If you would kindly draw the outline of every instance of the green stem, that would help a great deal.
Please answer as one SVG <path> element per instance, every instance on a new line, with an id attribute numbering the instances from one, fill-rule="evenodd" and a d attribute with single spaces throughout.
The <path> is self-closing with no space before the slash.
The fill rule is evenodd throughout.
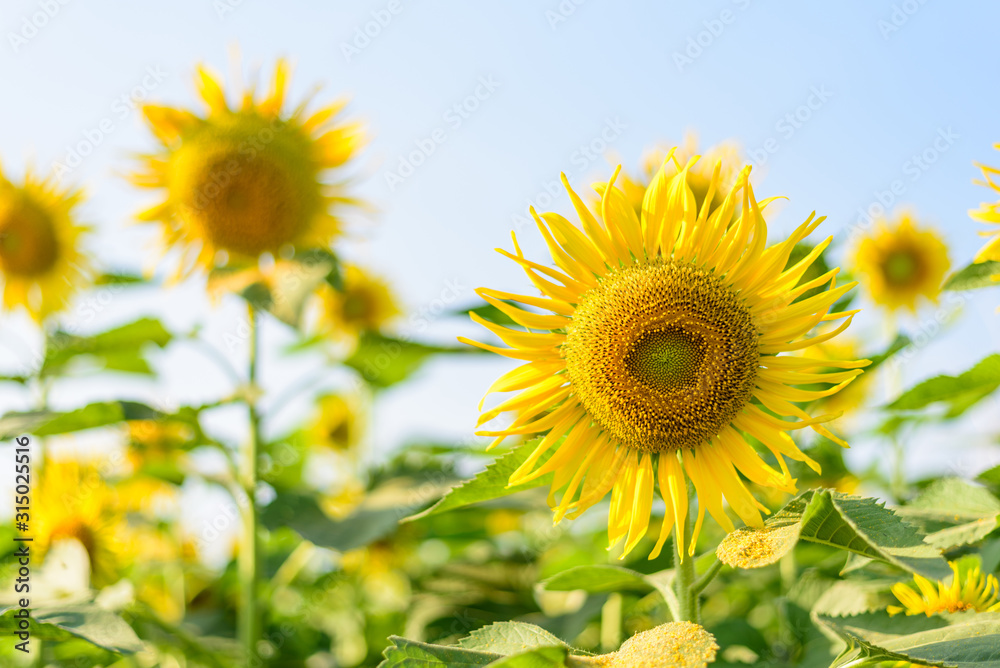
<path id="1" fill-rule="evenodd" d="M 258 452 L 260 441 L 260 418 L 257 406 L 257 386 L 259 343 L 259 325 L 256 311 L 251 304 L 249 311 L 250 350 L 247 401 L 251 432 L 240 462 L 240 483 L 244 497 L 242 519 L 243 523 L 238 561 L 241 595 L 241 606 L 238 612 L 239 639 L 247 662 L 254 656 L 259 635 L 258 585 L 260 572 L 259 561 L 260 544 L 258 528 L 258 516 L 255 499 L 258 476 Z"/>
<path id="2" fill-rule="evenodd" d="M 622 641 L 622 613 L 623 599 L 621 594 L 616 592 L 610 594 L 601 611 L 601 626 L 600 637 L 601 647 L 604 652 L 612 652 L 618 649 Z"/>
<path id="3" fill-rule="evenodd" d="M 692 584 L 691 589 L 693 595 L 697 597 L 714 579 L 721 570 L 723 563 L 716 558 L 705 572 Z"/>
<path id="4" fill-rule="evenodd" d="M 698 593 L 693 589 L 696 578 L 694 558 L 683 554 L 683 548 L 680 541 L 676 540 L 676 533 L 674 542 L 675 550 L 675 588 L 679 609 L 680 619 L 675 621 L 689 621 L 699 624 Z M 690 503 L 688 503 L 688 510 L 683 519 L 683 534 L 689 541 L 691 536 Z"/>

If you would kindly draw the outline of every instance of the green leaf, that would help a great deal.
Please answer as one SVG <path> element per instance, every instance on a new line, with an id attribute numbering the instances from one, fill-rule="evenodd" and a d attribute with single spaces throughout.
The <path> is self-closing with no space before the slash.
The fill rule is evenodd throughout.
<path id="1" fill-rule="evenodd" d="M 70 362 L 81 356 L 90 356 L 108 368 L 127 366 L 133 368 L 117 369 L 130 371 L 141 366 L 132 361 L 123 362 L 129 355 L 133 357 L 141 355 L 142 349 L 148 345 L 155 345 L 161 348 L 167 345 L 172 339 L 172 335 L 159 320 L 152 318 L 144 318 L 91 336 L 79 336 L 63 332 L 56 332 L 48 338 L 44 361 L 41 370 L 41 375 L 52 375 L 61 373 Z M 148 366 L 143 365 L 139 372 L 148 373 Z"/>
<path id="2" fill-rule="evenodd" d="M 375 332 L 366 332 L 361 335 L 356 351 L 343 363 L 358 372 L 369 384 L 378 389 L 386 388 L 403 381 L 412 376 L 429 357 L 438 354 L 475 354 L 482 352 L 470 346 L 436 346 L 389 337 Z"/>
<path id="3" fill-rule="evenodd" d="M 529 648 L 544 647 L 568 647 L 564 642 L 544 629 L 535 625 L 513 621 L 499 622 L 472 631 L 469 636 L 459 641 L 458 646 L 464 648 L 504 655 L 516 654 Z"/>
<path id="4" fill-rule="evenodd" d="M 142 403 L 130 401 L 115 401 L 94 403 L 66 413 L 58 413 L 46 411 L 35 411 L 20 413 L 10 413 L 0 419 L 0 438 L 8 439 L 21 434 L 30 433 L 36 436 L 47 436 L 73 432 L 116 424 L 127 420 L 158 419 L 163 416 L 160 412 Z"/>
<path id="5" fill-rule="evenodd" d="M 544 589 L 551 591 L 566 591 L 581 590 L 591 593 L 606 593 L 622 591 L 632 591 L 644 593 L 650 591 L 656 591 L 661 594 L 675 619 L 679 613 L 678 601 L 673 588 L 674 570 L 670 569 L 650 574 L 642 574 L 626 568 L 607 564 L 597 564 L 572 567 L 545 580 L 541 584 Z M 704 556 L 714 562 L 714 557 L 709 554 Z"/>
<path id="6" fill-rule="evenodd" d="M 119 615 L 90 603 L 74 605 L 56 609 L 36 608 L 31 610 L 31 625 L 29 630 L 32 640 L 40 640 L 65 641 L 74 637 L 82 639 L 98 647 L 119 654 L 132 654 L 143 649 L 143 644 L 134 631 Z M 18 626 L 18 620 L 13 616 L 19 608 L 8 607 L 0 611 L 0 635 L 9 639 Z"/>
<path id="7" fill-rule="evenodd" d="M 480 306 L 454 311 L 453 315 L 468 315 L 473 313 L 492 323 L 508 326 L 510 325 L 519 326 L 512 318 L 495 306 L 489 303 L 485 303 Z M 516 302 L 506 301 L 504 302 L 516 308 L 521 308 Z"/>
<path id="8" fill-rule="evenodd" d="M 656 586 L 650 583 L 645 575 L 629 569 L 617 566 L 596 564 L 576 566 L 561 572 L 545 580 L 541 583 L 544 588 L 550 591 L 562 591 L 583 590 L 589 593 L 601 593 L 623 591 L 636 591 L 643 592 L 657 590 Z"/>
<path id="9" fill-rule="evenodd" d="M 812 607 L 815 612 L 838 617 L 866 613 L 876 610 L 884 610 L 887 605 L 896 600 L 886 596 L 885 591 L 892 583 L 881 579 L 869 581 L 851 579 L 836 581 L 826 589 Z"/>
<path id="10" fill-rule="evenodd" d="M 261 521 L 270 531 L 286 526 L 317 546 L 346 551 L 367 545 L 393 532 L 401 519 L 440 493 L 440 486 L 434 483 L 417 484 L 409 479 L 395 479 L 370 492 L 354 512 L 342 520 L 332 519 L 318 506 L 313 496 L 301 494 L 281 493 L 261 512 Z"/>
<path id="11" fill-rule="evenodd" d="M 882 352 L 870 358 L 870 364 L 864 368 L 864 373 L 870 373 L 883 364 L 900 351 L 904 349 L 912 343 L 911 339 L 904 335 L 897 335 L 893 342 Z"/>
<path id="12" fill-rule="evenodd" d="M 997 465 L 979 474 L 976 479 L 981 482 L 995 489 L 1000 489 L 1000 465 Z"/>
<path id="13" fill-rule="evenodd" d="M 846 495 L 830 490 L 805 491 L 764 522 L 768 529 L 798 525 L 799 539 L 842 549 L 866 557 L 890 563 L 910 572 L 917 573 L 934 580 L 943 580 L 951 574 L 950 568 L 937 549 L 925 543 L 921 533 L 875 499 Z M 787 541 L 783 540 L 781 545 L 785 546 Z"/>
<path id="14" fill-rule="evenodd" d="M 411 521 L 480 502 L 498 498 L 511 494 L 551 483 L 554 474 L 548 474 L 526 483 L 513 487 L 507 487 L 510 476 L 522 464 L 538 445 L 540 439 L 533 439 L 499 456 L 474 478 L 458 485 L 448 491 L 441 499 L 428 509 L 409 518 L 405 521 Z M 539 460 L 539 466 L 548 458 L 544 456 Z"/>
<path id="15" fill-rule="evenodd" d="M 1000 354 L 994 354 L 985 358 L 970 369 L 957 376 L 940 375 L 922 382 L 905 392 L 887 407 L 892 410 L 918 410 L 935 403 L 943 402 L 951 404 L 948 417 L 956 417 L 980 400 L 1000 387 Z"/>
<path id="16" fill-rule="evenodd" d="M 1000 275 L 1000 262 L 994 261 L 971 264 L 949 277 L 944 284 L 943 289 L 953 291 L 962 291 L 997 286 L 997 281 L 991 279 L 992 275 Z"/>
<path id="17" fill-rule="evenodd" d="M 566 646 L 557 646 L 555 647 L 541 647 L 504 657 L 490 664 L 489 667 L 500 668 L 565 668 L 569 650 Z"/>
<path id="18" fill-rule="evenodd" d="M 925 517 L 931 517 L 955 523 L 965 520 L 979 519 L 1000 513 L 1000 500 L 986 489 L 959 478 L 950 477 L 936 480 L 926 487 L 911 503 L 899 510 L 900 514 L 915 514 Z"/>
<path id="19" fill-rule="evenodd" d="M 1000 501 L 989 490 L 958 478 L 944 478 L 932 482 L 913 502 L 896 512 L 912 521 L 921 521 L 935 529 L 925 539 L 929 544 L 944 550 L 976 543 L 997 528 L 1000 517 Z"/>
<path id="20" fill-rule="evenodd" d="M 140 275 L 117 272 L 115 273 L 105 273 L 98 276 L 95 280 L 94 284 L 99 286 L 110 285 L 129 285 L 144 284 L 148 281 Z"/>
<path id="21" fill-rule="evenodd" d="M 815 493 L 803 516 L 800 538 L 841 548 L 872 558 L 888 562 L 906 570 L 936 580 L 945 579 L 952 572 L 938 550 L 926 544 L 917 530 L 875 499 L 843 495 L 835 492 L 822 491 Z"/>
<path id="22" fill-rule="evenodd" d="M 816 614 L 817 621 L 850 643 L 860 646 L 876 657 L 919 662 L 928 665 L 943 665 L 958 668 L 1000 668 L 1000 616 L 996 613 L 974 613 L 944 614 L 931 618 L 890 618 L 887 613 L 881 612 L 849 617 L 832 617 Z M 914 627 L 920 629 L 909 633 L 899 633 Z"/>
<path id="23" fill-rule="evenodd" d="M 485 666 L 501 658 L 501 655 L 475 650 L 441 646 L 409 640 L 396 636 L 390 636 L 389 641 L 393 644 L 383 652 L 384 660 L 379 664 L 379 668 L 459 668 Z"/>

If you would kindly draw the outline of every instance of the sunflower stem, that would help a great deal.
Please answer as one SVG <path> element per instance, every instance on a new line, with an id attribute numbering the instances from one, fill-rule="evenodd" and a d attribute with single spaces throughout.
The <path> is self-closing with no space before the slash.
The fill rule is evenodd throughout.
<path id="1" fill-rule="evenodd" d="M 677 540 L 675 535 L 674 543 L 675 549 L 675 589 L 678 601 L 680 619 L 675 621 L 688 621 L 699 624 L 698 593 L 695 589 L 696 571 L 693 557 L 683 554 L 684 546 Z M 683 535 L 690 540 L 691 533 L 690 504 L 682 520 L 684 529 Z M 689 484 L 688 494 L 690 500 L 690 485 Z"/>
<path id="2" fill-rule="evenodd" d="M 695 597 L 699 596 L 704 589 L 710 584 L 721 570 L 723 563 L 716 557 L 707 570 L 692 584 L 691 589 L 692 593 Z"/>
<path id="3" fill-rule="evenodd" d="M 258 516 L 255 499 L 258 476 L 258 453 L 260 441 L 260 418 L 257 407 L 256 387 L 258 370 L 259 344 L 259 325 L 257 312 L 253 305 L 249 305 L 249 367 L 248 380 L 249 388 L 246 398 L 251 429 L 240 464 L 239 478 L 243 494 L 243 523 L 238 563 L 242 604 L 238 613 L 239 640 L 247 662 L 254 656 L 259 635 L 258 585 L 260 572 L 259 563 L 260 542 L 258 527 Z"/>
<path id="4" fill-rule="evenodd" d="M 623 599 L 620 593 L 615 592 L 610 594 L 601 611 L 601 622 L 600 637 L 601 647 L 604 652 L 612 652 L 618 649 L 622 641 L 622 613 Z"/>

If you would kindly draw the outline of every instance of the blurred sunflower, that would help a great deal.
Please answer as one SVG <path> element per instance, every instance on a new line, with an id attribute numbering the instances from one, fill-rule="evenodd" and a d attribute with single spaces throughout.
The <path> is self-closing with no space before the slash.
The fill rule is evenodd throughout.
<path id="1" fill-rule="evenodd" d="M 363 331 L 378 331 L 400 315 L 401 311 L 388 283 L 353 265 L 346 265 L 344 269 L 342 290 L 337 290 L 327 285 L 323 286 L 320 291 L 320 327 L 335 337 L 355 338 Z"/>
<path id="2" fill-rule="evenodd" d="M 523 391 L 480 415 L 479 426 L 510 410 L 518 415 L 504 430 L 478 432 L 497 438 L 549 431 L 509 480 L 514 486 L 554 471 L 551 499 L 556 519 L 575 517 L 610 493 L 609 539 L 612 546 L 624 538 L 626 555 L 647 532 L 657 476 L 667 513 L 651 558 L 657 556 L 675 524 L 683 551 L 688 505 L 687 478 L 694 484 L 700 507 L 688 550 L 692 555 L 706 510 L 729 532 L 735 527 L 723 507 L 723 496 L 745 524 L 759 528 L 765 508 L 749 492 L 739 474 L 760 485 L 792 491 L 794 487 L 784 456 L 820 467 L 798 448 L 787 432 L 807 426 L 846 446 L 821 424 L 836 416 L 811 417 L 795 404 L 835 394 L 857 376 L 868 361 L 832 361 L 781 355 L 827 341 L 846 329 L 854 312 L 829 313 L 830 308 L 853 284 L 836 287 L 836 268 L 807 283 L 800 279 L 830 241 L 824 241 L 795 266 L 785 268 L 790 251 L 824 219 L 811 216 L 785 241 L 766 248 L 766 225 L 744 169 L 720 206 L 711 209 L 721 172 L 717 165 L 700 209 L 687 179 L 694 160 L 657 171 L 644 197 L 641 216 L 637 216 L 624 193 L 615 186 L 618 170 L 600 191 L 603 226 L 562 177 L 584 229 L 555 213 L 533 214 L 558 270 L 525 259 L 514 237 L 515 254 L 499 251 L 520 264 L 544 297 L 523 296 L 482 288 L 477 293 L 531 332 L 514 330 L 471 316 L 511 347 L 503 348 L 463 339 L 467 343 L 528 363 L 503 375 L 487 391 Z M 766 465 L 741 432 L 751 435 L 774 454 L 782 470 Z M 820 323 L 844 320 L 835 330 L 805 339 Z M 830 289 L 793 304 L 799 295 L 827 283 Z M 803 390 L 795 385 L 833 383 L 826 390 Z M 543 314 L 517 308 L 505 300 L 552 312 Z"/>
<path id="3" fill-rule="evenodd" d="M 1000 261 L 1000 227 L 992 230 L 986 230 L 979 232 L 982 236 L 991 238 L 975 257 L 975 262 L 980 263 L 988 261 Z M 979 209 L 970 211 L 971 218 L 986 223 L 1000 226 L 1000 201 L 989 203 L 982 203 Z M 976 183 L 987 186 L 996 192 L 1000 192 L 1000 186 L 994 178 L 1000 174 L 999 169 L 980 164 L 984 180 Z M 1000 281 L 1000 274 L 993 275 L 993 280 Z M 993 146 L 1000 151 L 1000 143 Z"/>
<path id="4" fill-rule="evenodd" d="M 933 583 L 919 575 L 914 575 L 915 589 L 905 583 L 898 583 L 892 586 L 892 592 L 903 606 L 888 606 L 887 611 L 892 615 L 904 612 L 909 616 L 923 613 L 929 617 L 933 614 L 945 612 L 950 613 L 966 611 L 987 612 L 1000 611 L 1000 603 L 997 599 L 999 587 L 996 576 L 982 574 L 978 565 L 972 567 L 962 574 L 957 563 L 949 562 L 954 574 L 950 586 L 942 582 Z"/>
<path id="5" fill-rule="evenodd" d="M 127 457 L 134 470 L 139 471 L 147 467 L 156 467 L 163 464 L 174 464 L 182 457 L 186 448 L 194 438 L 194 431 L 191 426 L 185 423 L 171 420 L 131 420 L 126 423 L 129 445 Z"/>
<path id="6" fill-rule="evenodd" d="M 121 577 L 121 568 L 125 561 L 124 548 L 127 543 L 123 540 L 124 516 L 118 507 L 114 491 L 107 485 L 94 465 L 68 460 L 48 460 L 34 494 L 33 518 L 36 543 L 41 559 L 58 540 L 75 539 L 84 547 L 89 558 L 92 584 L 96 589 L 116 581 Z"/>
<path id="7" fill-rule="evenodd" d="M 726 192 L 732 187 L 744 162 L 742 152 L 735 140 L 727 140 L 708 148 L 704 153 L 701 160 L 692 166 L 688 175 L 688 184 L 694 194 L 696 206 L 700 209 L 707 195 L 715 166 L 720 165 L 719 185 L 713 196 L 711 208 L 715 208 L 722 203 Z M 645 152 L 642 159 L 640 173 L 633 177 L 623 171 L 620 175 L 620 187 L 635 210 L 637 216 L 641 216 L 642 205 L 647 186 L 665 161 L 670 151 L 669 147 L 655 147 Z M 674 155 L 680 163 L 687 164 L 691 157 L 699 154 L 697 137 L 692 131 L 685 134 L 683 144 L 674 150 Z M 672 161 L 668 161 L 665 167 L 670 175 L 678 173 Z"/>
<path id="8" fill-rule="evenodd" d="M 317 414 L 308 428 L 310 444 L 342 453 L 352 453 L 360 439 L 361 427 L 360 409 L 358 400 L 337 394 L 323 396 L 317 400 Z"/>
<path id="9" fill-rule="evenodd" d="M 338 205 L 360 203 L 345 195 L 345 183 L 324 184 L 325 171 L 344 165 L 357 151 L 363 142 L 360 124 L 333 122 L 346 103 L 340 100 L 307 116 L 303 104 L 289 112 L 283 111 L 288 77 L 287 62 L 278 60 L 269 94 L 259 99 L 252 88 L 242 92 L 240 105 L 231 106 L 219 82 L 203 66 L 198 68 L 197 85 L 208 112 L 204 118 L 186 110 L 148 104 L 142 109 L 150 128 L 163 145 L 159 153 L 143 156 L 144 168 L 131 176 L 136 185 L 162 191 L 163 201 L 138 216 L 144 221 L 161 223 L 167 245 L 184 248 L 178 274 L 187 275 L 197 263 L 207 270 L 230 259 L 253 263 L 265 252 L 275 256 L 286 249 L 325 247 L 341 232 L 341 220 L 333 213 Z"/>
<path id="10" fill-rule="evenodd" d="M 890 311 L 895 311 L 904 307 L 915 313 L 920 297 L 936 303 L 946 274 L 950 266 L 947 246 L 934 229 L 917 227 L 913 215 L 903 211 L 890 223 L 881 220 L 872 234 L 861 239 L 853 251 L 853 262 L 869 295 L 874 302 Z"/>
<path id="11" fill-rule="evenodd" d="M 90 229 L 75 222 L 73 211 L 82 198 L 80 191 L 59 190 L 50 179 L 40 180 L 28 173 L 22 185 L 15 185 L 0 171 L 0 280 L 3 286 L 3 303 L 5 308 L 23 306 L 36 321 L 40 322 L 53 312 L 65 307 L 69 298 L 89 276 L 90 261 L 81 249 L 81 237 Z"/>

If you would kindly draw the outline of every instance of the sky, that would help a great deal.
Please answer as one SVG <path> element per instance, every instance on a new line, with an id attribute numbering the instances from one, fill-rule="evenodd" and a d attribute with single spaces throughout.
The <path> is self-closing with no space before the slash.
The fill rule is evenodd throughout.
<path id="1" fill-rule="evenodd" d="M 62 163 L 62 183 L 84 187 L 83 218 L 96 229 L 89 247 L 105 270 L 163 272 L 153 229 L 135 223 L 135 212 L 155 202 L 155 194 L 137 191 L 122 177 L 135 165 L 134 154 L 156 148 L 137 111 L 140 101 L 195 107 L 193 72 L 199 62 L 228 77 L 267 81 L 276 58 L 287 57 L 295 64 L 289 101 L 314 93 L 318 102 L 349 96 L 348 116 L 364 121 L 372 139 L 352 169 L 355 193 L 377 207 L 376 215 L 353 215 L 341 254 L 390 280 L 406 309 L 399 334 L 444 343 L 480 332 L 465 320 L 438 317 L 436 312 L 473 305 L 476 286 L 528 291 L 524 273 L 498 254 L 531 205 L 567 213 L 570 201 L 555 187 L 561 170 L 578 189 L 609 176 L 614 160 L 635 171 L 644 150 L 696 132 L 703 147 L 729 138 L 740 143 L 753 163 L 757 196 L 786 195 L 768 220 L 771 234 L 780 239 L 813 211 L 828 217 L 818 233 L 835 236 L 839 258 L 873 206 L 908 206 L 945 236 L 955 268 L 967 265 L 981 241 L 967 212 L 993 195 L 975 183 L 978 162 L 999 164 L 995 34 L 1000 5 L 909 0 L 826 3 L 769 3 L 741 0 L 695 3 L 589 0 L 480 2 L 188 0 L 155 3 L 118 0 L 6 0 L 0 18 L 0 77 L 6 90 L 0 109 L 0 165 L 15 179 L 29 166 L 44 174 Z M 511 363 L 485 356 L 434 361 L 412 382 L 386 392 L 375 401 L 369 447 L 374 460 L 415 439 L 469 442 L 481 393 Z M 64 324 L 88 333 L 151 314 L 179 331 L 203 326 L 202 336 L 240 369 L 246 366 L 245 311 L 234 298 L 212 304 L 197 278 L 173 288 L 99 292 L 64 316 Z M 55 388 L 50 401 L 57 408 L 100 399 L 135 398 L 164 407 L 211 400 L 231 390 L 229 378 L 191 345 L 179 344 L 153 356 L 162 381 L 126 378 L 68 381 Z M 963 295 L 956 323 L 937 327 L 933 309 L 898 324 L 927 343 L 900 367 L 904 386 L 939 373 L 958 373 L 1000 347 L 1000 290 Z M 991 399 L 960 423 L 926 433 L 907 446 L 910 476 L 944 465 L 969 475 L 989 464 L 998 404 Z M 278 395 L 315 367 L 308 356 L 282 357 L 281 348 L 294 340 L 287 327 L 270 320 L 263 329 L 262 383 Z M 0 368 L 23 371 L 40 340 L 24 316 L 4 314 L 0 323 Z M 875 309 L 867 309 L 853 327 L 856 338 L 876 350 L 890 326 Z M 307 394 L 274 417 L 268 429 L 278 434 L 310 413 Z M 209 428 L 235 439 L 243 433 L 238 413 L 218 411 Z M 531 227 L 518 234 L 526 254 L 545 261 L 544 243 Z M 31 399 L 6 388 L 0 391 L 2 410 L 31 407 Z M 881 446 L 867 443 L 850 453 L 860 466 L 878 459 Z M 334 373 L 315 384 L 317 390 L 335 387 L 345 378 Z M 104 434 L 77 438 L 78 447 L 99 447 Z"/>

